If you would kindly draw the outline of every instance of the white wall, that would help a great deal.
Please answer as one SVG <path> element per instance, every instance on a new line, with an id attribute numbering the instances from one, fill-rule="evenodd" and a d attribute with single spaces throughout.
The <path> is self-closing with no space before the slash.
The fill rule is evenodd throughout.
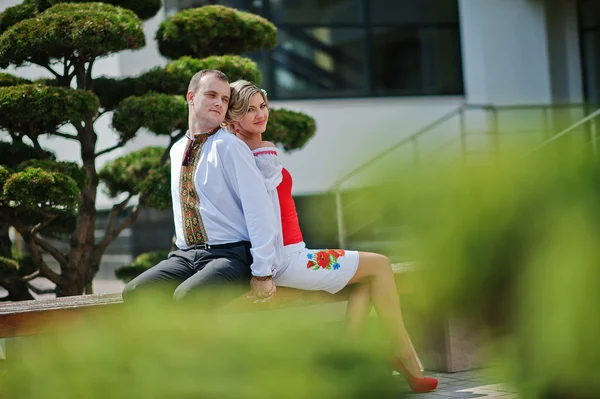
<path id="1" fill-rule="evenodd" d="M 459 0 L 465 91 L 467 102 L 472 103 L 501 105 L 530 104 L 548 104 L 562 102 L 582 102 L 582 84 L 576 12 L 576 2 L 567 0 Z"/>
<path id="2" fill-rule="evenodd" d="M 294 194 L 305 194 L 323 192 L 330 188 L 335 181 L 387 148 L 407 137 L 436 119 L 458 107 L 463 101 L 462 97 L 410 97 L 399 98 L 295 101 L 273 101 L 271 105 L 275 107 L 283 107 L 296 111 L 307 113 L 316 119 L 317 132 L 302 150 L 282 155 L 282 162 L 294 177 Z"/>

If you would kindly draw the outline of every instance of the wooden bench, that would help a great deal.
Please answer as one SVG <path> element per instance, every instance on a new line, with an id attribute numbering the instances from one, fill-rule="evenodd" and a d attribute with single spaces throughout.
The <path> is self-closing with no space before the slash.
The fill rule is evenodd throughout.
<path id="1" fill-rule="evenodd" d="M 121 294 L 96 294 L 88 295 L 6 303 L 0 305 L 0 339 L 35 335 L 41 332 L 56 331 L 83 315 L 98 314 L 115 309 L 123 303 Z M 223 307 L 221 311 L 227 314 L 254 312 L 340 302 L 347 301 L 349 290 L 345 289 L 335 294 L 318 291 L 305 291 L 278 286 L 277 294 L 273 300 L 263 303 L 257 303 L 243 295 Z M 426 365 L 429 369 L 450 372 L 473 368 L 473 356 L 464 356 L 464 350 L 460 351 L 461 356 L 453 346 L 465 342 L 464 334 L 457 334 L 456 329 L 451 323 L 442 323 L 444 331 L 439 336 L 440 342 L 432 343 L 436 350 L 431 356 L 425 355 Z M 419 285 L 418 273 L 412 264 L 397 264 L 392 265 L 399 294 L 411 294 Z"/>

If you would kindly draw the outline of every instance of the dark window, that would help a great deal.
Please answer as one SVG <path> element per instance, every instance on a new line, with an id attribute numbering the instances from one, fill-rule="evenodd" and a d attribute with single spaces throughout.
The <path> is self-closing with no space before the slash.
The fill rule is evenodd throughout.
<path id="1" fill-rule="evenodd" d="M 263 84 L 272 99 L 417 95 L 454 95 L 463 93 L 458 7 L 458 0 L 165 0 L 165 8 L 169 2 L 178 2 L 181 6 L 199 6 L 209 4 L 222 4 L 262 15 L 272 21 L 279 28 L 278 47 L 271 51 L 247 54 L 257 62 L 263 73 Z"/>
<path id="2" fill-rule="evenodd" d="M 367 94 L 366 60 L 364 54 L 365 38 L 364 29 L 319 27 L 317 28 L 293 28 L 279 29 L 280 44 L 272 54 L 272 61 L 278 98 L 337 96 L 358 96 Z"/>
<path id="3" fill-rule="evenodd" d="M 458 5 L 457 1 L 445 0 L 419 0 L 415 1 L 389 0 L 368 0 L 370 19 L 373 24 L 395 24 L 410 25 L 441 24 L 445 23 L 456 24 L 458 21 Z"/>
<path id="4" fill-rule="evenodd" d="M 586 101 L 596 106 L 600 104 L 600 2 L 596 0 L 585 0 L 580 2 L 580 25 L 582 64 L 584 79 L 584 89 L 586 97 Z"/>
<path id="5" fill-rule="evenodd" d="M 398 27 L 388 27 L 373 29 L 373 71 L 375 90 L 375 94 L 380 95 L 442 94 L 457 94 L 462 92 L 462 76 L 460 46 L 460 38 L 458 32 L 452 29 L 430 28 L 413 29 Z"/>
<path id="6" fill-rule="evenodd" d="M 272 21 L 276 24 L 313 24 L 328 25 L 352 23 L 356 24 L 360 24 L 362 20 L 361 4 L 361 0 L 270 0 L 270 16 Z"/>

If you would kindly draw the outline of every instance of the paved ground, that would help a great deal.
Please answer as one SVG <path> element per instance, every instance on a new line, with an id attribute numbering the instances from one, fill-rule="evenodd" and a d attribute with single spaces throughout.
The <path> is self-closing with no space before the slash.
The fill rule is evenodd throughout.
<path id="1" fill-rule="evenodd" d="M 489 379 L 483 377 L 483 372 L 479 370 L 472 370 L 470 371 L 451 373 L 426 373 L 427 376 L 435 377 L 439 380 L 440 384 L 437 390 L 426 394 L 413 394 L 407 395 L 407 398 L 414 399 L 441 399 L 464 398 L 487 398 L 510 399 L 518 399 L 519 397 L 514 389 L 507 384 L 495 383 L 491 384 Z M 400 375 L 394 378 L 402 378 Z"/>

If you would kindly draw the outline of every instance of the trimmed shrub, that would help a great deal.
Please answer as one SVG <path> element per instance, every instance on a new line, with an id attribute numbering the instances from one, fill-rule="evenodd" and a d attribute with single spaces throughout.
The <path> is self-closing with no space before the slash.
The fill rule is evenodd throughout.
<path id="1" fill-rule="evenodd" d="M 62 3 L 54 6 L 37 16 L 10 27 L 0 38 L 0 67 L 4 68 L 11 64 L 19 66 L 27 62 L 43 65 L 48 64 L 49 60 L 58 58 L 77 59 L 84 62 L 122 50 L 140 48 L 146 44 L 141 20 L 131 11 L 101 3 L 72 4 Z"/>
<path id="2" fill-rule="evenodd" d="M 75 181 L 68 176 L 58 173 L 45 171 L 39 168 L 28 168 L 22 171 L 12 174 L 7 180 L 3 188 L 5 200 L 13 202 L 16 206 L 21 206 L 27 209 L 44 209 L 56 207 L 60 209 L 74 209 L 78 202 L 79 194 L 79 190 Z"/>
<path id="3" fill-rule="evenodd" d="M 95 115 L 99 106 L 98 98 L 92 92 L 61 87 L 48 87 L 40 85 L 21 85 L 8 87 L 0 87 L 0 128 L 14 132 L 29 133 L 33 131 L 40 134 L 45 133 L 53 133 L 61 125 L 73 121 L 80 121 L 88 119 Z"/>
<path id="4" fill-rule="evenodd" d="M 88 176 L 86 170 L 81 166 L 74 162 L 62 162 L 51 160 L 42 160 L 32 159 L 22 163 L 17 167 L 17 171 L 22 171 L 28 168 L 39 168 L 47 171 L 60 173 L 70 177 L 77 183 L 79 189 L 83 189 L 89 182 Z"/>
<path id="5" fill-rule="evenodd" d="M 267 20 L 251 13 L 243 12 L 227 7 L 214 5 L 185 10 L 173 15 L 162 22 L 157 32 L 156 36 L 161 54 L 172 59 L 176 59 L 186 55 L 198 58 L 202 58 L 213 55 L 239 54 L 247 52 L 271 49 L 277 45 L 277 28 Z"/>
<path id="6" fill-rule="evenodd" d="M 233 55 L 225 55 L 223 56 L 212 56 L 202 59 L 198 59 L 186 56 L 172 62 L 166 66 L 165 70 L 172 81 L 180 83 L 179 84 L 177 93 L 186 94 L 189 82 L 195 73 L 203 69 L 214 69 L 219 70 L 226 74 L 231 82 L 242 79 L 250 81 L 258 85 L 262 83 L 262 76 L 260 70 L 255 62 L 249 58 Z"/>
<path id="7" fill-rule="evenodd" d="M 36 159 L 40 156 L 33 147 L 18 141 L 10 143 L 11 142 L 0 141 L 0 165 L 4 165 L 10 168 L 14 169 L 23 162 L 32 159 Z M 48 158 L 53 159 L 55 158 L 54 154 L 48 151 L 44 151 Z"/>
<path id="8" fill-rule="evenodd" d="M 203 69 L 216 69 L 225 73 L 231 81 L 242 79 L 249 80 L 259 85 L 262 80 L 261 73 L 256 63 L 251 59 L 239 56 L 212 56 L 200 60 L 190 57 L 183 57 L 168 64 L 165 68 L 157 67 L 150 70 L 136 78 L 126 78 L 120 79 L 101 77 L 94 80 L 93 90 L 99 98 L 102 107 L 110 110 L 115 108 L 124 99 L 131 96 L 141 96 L 150 91 L 167 94 L 178 94 L 185 95 L 192 76 L 197 72 Z"/>
<path id="9" fill-rule="evenodd" d="M 105 3 L 115 6 L 121 7 L 132 11 L 141 19 L 145 20 L 155 16 L 160 9 L 162 4 L 162 0 L 107 0 Z M 35 0 L 41 12 L 59 3 L 64 3 L 64 0 Z M 93 1 L 79 0 L 70 0 L 69 3 L 88 3 Z"/>
<path id="10" fill-rule="evenodd" d="M 145 198 L 141 205 L 147 208 L 153 208 L 159 210 L 163 210 L 169 208 L 172 204 L 170 178 L 171 178 L 170 163 L 166 162 L 168 164 L 162 165 L 150 172 L 146 179 L 141 181 L 138 186 L 140 190 L 140 195 Z"/>
<path id="11" fill-rule="evenodd" d="M 36 4 L 33 0 L 25 0 L 24 2 L 18 5 L 5 9 L 0 15 L 0 35 L 4 32 L 9 28 L 19 22 L 34 17 L 38 12 Z"/>
<path id="12" fill-rule="evenodd" d="M 264 139 L 276 143 L 282 144 L 285 150 L 289 151 L 302 148 L 315 133 L 316 129 L 316 124 L 313 118 L 303 113 L 282 109 L 271 109 L 269 115 L 269 120 L 266 131 L 263 135 Z"/>
<path id="13" fill-rule="evenodd" d="M 188 108 L 187 102 L 183 97 L 164 94 L 151 93 L 140 97 L 134 96 L 128 98 L 122 101 L 114 112 L 112 123 L 113 127 L 120 133 L 123 139 L 127 140 L 133 137 L 140 128 L 144 127 L 158 135 L 169 135 L 177 129 L 186 129 L 187 124 Z"/>
<path id="14" fill-rule="evenodd" d="M 128 154 L 113 161 L 106 164 L 99 172 L 99 176 L 101 180 L 106 186 L 108 195 L 113 198 L 124 192 L 136 195 L 140 193 L 140 184 L 149 176 L 160 167 L 160 161 L 165 149 L 160 147 L 147 147 L 142 149 Z"/>
<path id="15" fill-rule="evenodd" d="M 169 251 L 159 250 L 155 251 L 144 253 L 135 258 L 132 263 L 118 268 L 115 271 L 115 276 L 120 280 L 126 283 L 130 282 L 134 278 L 157 264 L 168 257 Z"/>
<path id="16" fill-rule="evenodd" d="M 31 83 L 32 82 L 27 79 L 23 78 L 6 73 L 0 72 L 0 87 L 4 87 L 22 85 Z"/>

